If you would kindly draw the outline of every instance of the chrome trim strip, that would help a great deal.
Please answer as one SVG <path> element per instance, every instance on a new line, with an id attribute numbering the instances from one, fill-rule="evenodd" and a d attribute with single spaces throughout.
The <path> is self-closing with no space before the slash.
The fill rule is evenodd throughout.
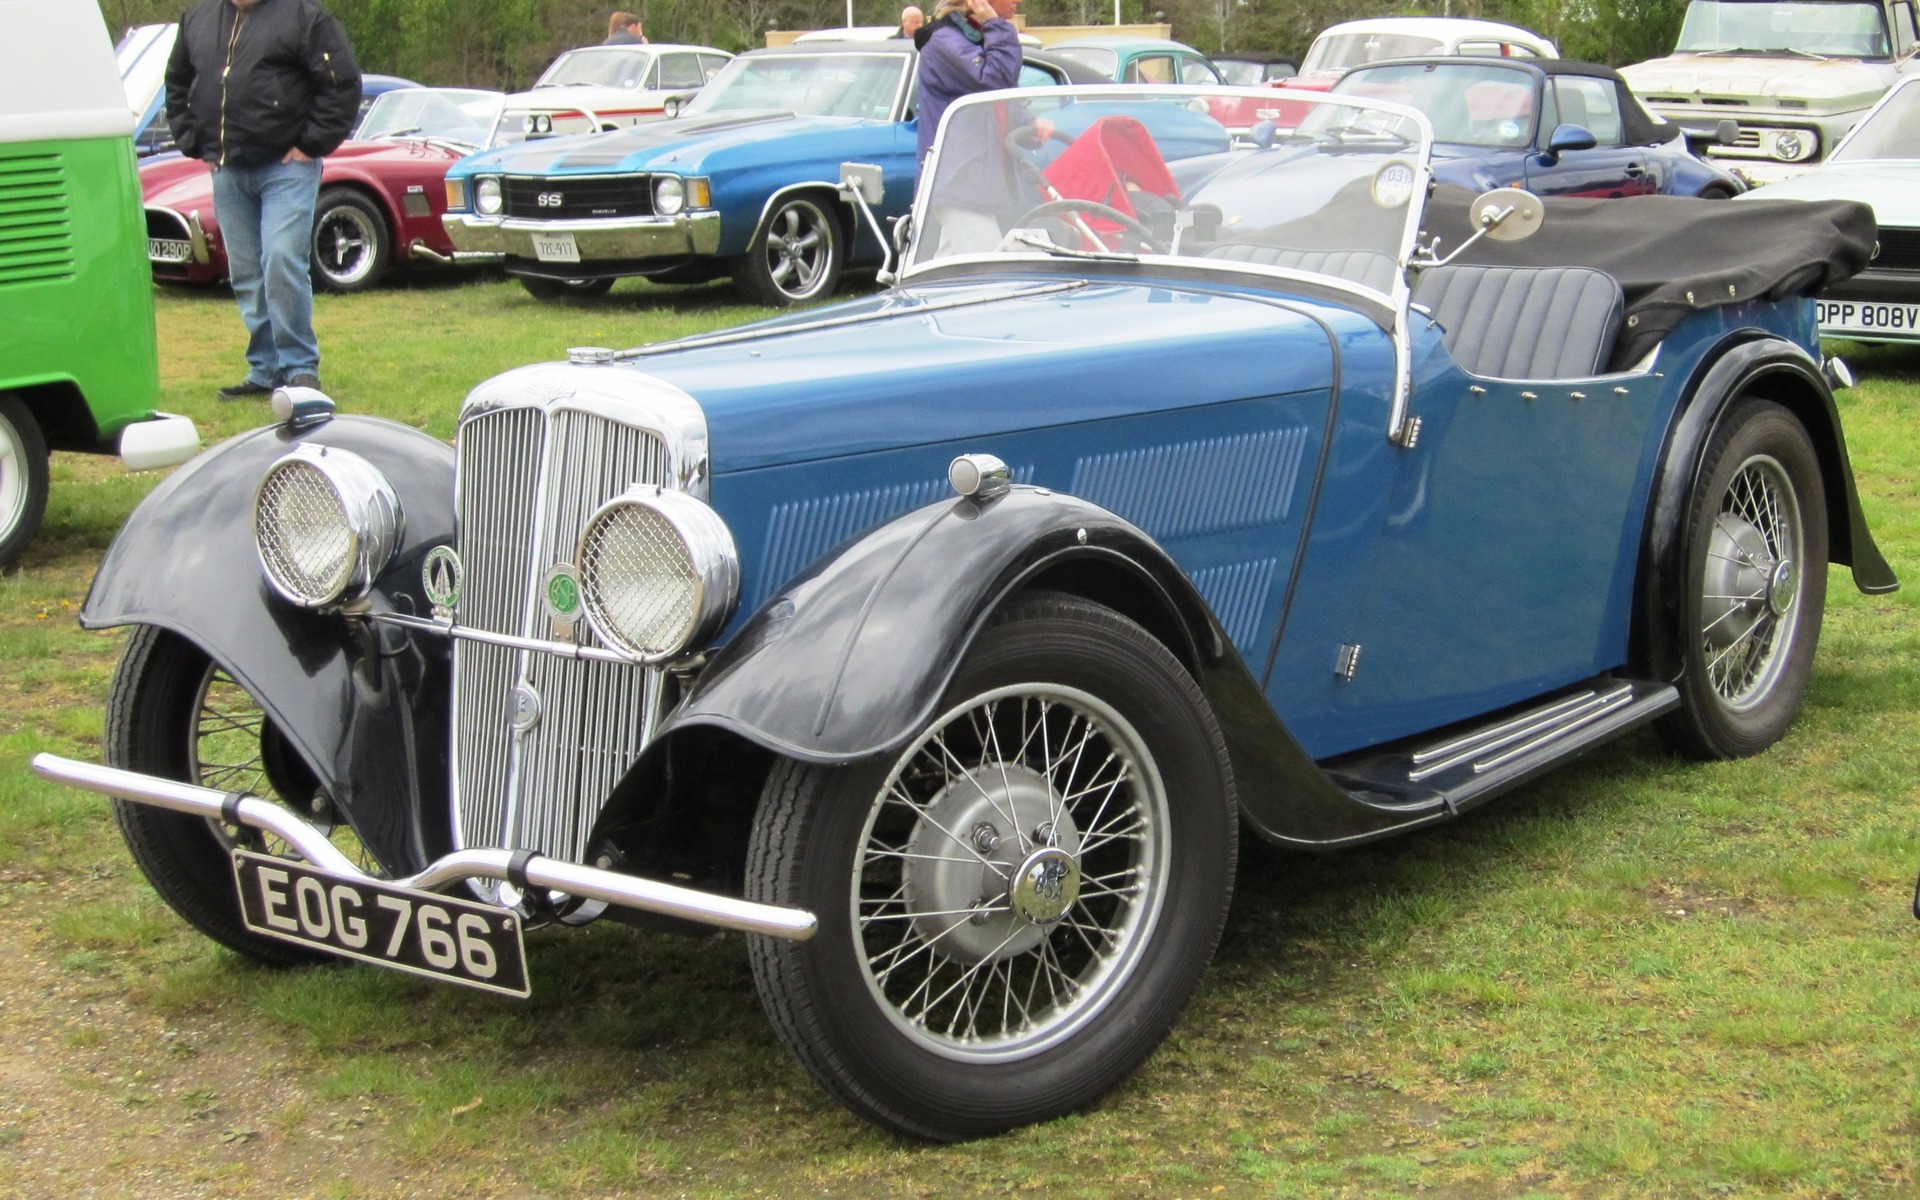
<path id="1" fill-rule="evenodd" d="M 418 632 L 483 643 L 510 649 L 551 654 L 555 657 L 592 660 L 631 665 L 633 660 L 619 653 L 594 647 L 495 633 L 438 619 L 418 617 L 406 614 L 377 612 L 368 614 L 370 620 Z"/>
<path id="2" fill-rule="evenodd" d="M 1632 686 L 1624 683 L 1605 693 L 1587 691 L 1525 714 L 1503 724 L 1415 755 L 1415 762 L 1430 762 L 1408 773 L 1409 782 L 1420 782 L 1472 760 L 1476 775 L 1501 766 L 1564 735 L 1631 701 Z M 1457 751 L 1435 762 L 1434 756 L 1451 751 Z M 1490 757 L 1476 757 L 1498 751 Z"/>
<path id="3" fill-rule="evenodd" d="M 528 883 L 558 892 L 729 929 L 792 940 L 805 940 L 817 932 L 817 918 L 809 911 L 757 903 L 536 855 L 524 865 Z M 379 880 L 360 869 L 312 825 L 278 804 L 246 795 L 238 800 L 234 814 L 243 824 L 266 831 L 288 843 L 312 866 L 345 879 L 422 890 L 437 890 L 468 879 L 507 881 L 514 852 L 505 850 L 468 850 L 451 852 L 410 878 Z M 30 767 L 41 777 L 83 790 L 215 820 L 226 817 L 229 794 L 212 789 L 43 753 L 35 756 Z"/>

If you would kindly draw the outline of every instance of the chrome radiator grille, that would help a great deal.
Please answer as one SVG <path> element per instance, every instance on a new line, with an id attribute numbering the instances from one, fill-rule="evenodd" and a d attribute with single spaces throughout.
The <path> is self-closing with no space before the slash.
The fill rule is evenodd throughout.
<path id="1" fill-rule="evenodd" d="M 460 639 L 455 642 L 453 746 L 457 835 L 461 846 L 533 850 L 579 862 L 599 808 L 650 738 L 660 695 L 658 673 L 632 665 L 571 658 Z M 665 446 L 650 432 L 577 410 L 515 407 L 473 418 L 462 426 L 458 456 L 458 550 L 465 572 L 456 620 L 460 625 L 490 632 L 546 640 L 553 631 L 541 598 L 544 572 L 557 563 L 572 563 L 579 534 L 594 509 L 636 483 L 671 484 Z M 583 621 L 575 627 L 581 644 L 601 646 Z"/>

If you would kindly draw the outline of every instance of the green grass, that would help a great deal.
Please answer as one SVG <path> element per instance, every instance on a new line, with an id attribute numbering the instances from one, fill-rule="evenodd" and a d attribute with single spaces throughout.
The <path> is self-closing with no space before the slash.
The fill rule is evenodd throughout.
<path id="1" fill-rule="evenodd" d="M 869 1129 L 823 1097 L 781 1050 L 757 1007 L 740 939 L 680 940 L 611 926 L 530 936 L 534 998 L 516 1003 L 359 966 L 270 973 L 210 945 L 165 913 L 129 865 L 103 802 L 34 781 L 18 764 L 37 749 L 97 756 L 100 704 L 118 639 L 71 623 L 101 549 L 152 479 L 63 455 L 46 530 L 19 573 L 0 582 L 0 731 L 11 766 L 0 774 L 0 932 L 33 946 L 78 986 L 132 996 L 137 1009 L 180 1030 L 230 1028 L 288 1058 L 298 1097 L 267 1131 L 370 1136 L 374 1158 L 449 1195 L 959 1195 L 1043 1191 L 1064 1196 L 1911 1196 L 1920 1134 L 1920 929 L 1906 910 L 1920 851 L 1914 763 L 1920 756 L 1920 623 L 1914 591 L 1864 598 L 1835 570 L 1823 643 L 1803 715 L 1782 745 L 1752 760 L 1703 766 L 1671 758 L 1650 735 L 1633 736 L 1446 828 L 1339 855 L 1309 858 L 1250 846 L 1223 948 L 1196 1002 L 1161 1052 L 1096 1111 L 971 1146 L 924 1147 Z M 436 282 L 319 303 L 325 379 L 345 410 L 386 415 L 448 437 L 463 393 L 489 374 L 581 344 L 638 345 L 748 318 L 722 288 L 676 291 L 626 284 L 606 302 L 555 307 L 499 281 Z M 1883 551 L 1908 581 L 1920 579 L 1920 441 L 1912 436 L 1920 352 L 1866 348 L 1849 355 L 1864 382 L 1840 398 L 1860 488 Z M 161 293 L 165 404 L 221 437 L 260 422 L 265 406 L 215 402 L 212 389 L 240 377 L 240 331 L 228 297 Z M 144 1106 L 140 1119 L 226 1127 L 215 1088 Z M 220 1178 L 213 1156 L 192 1177 Z"/>

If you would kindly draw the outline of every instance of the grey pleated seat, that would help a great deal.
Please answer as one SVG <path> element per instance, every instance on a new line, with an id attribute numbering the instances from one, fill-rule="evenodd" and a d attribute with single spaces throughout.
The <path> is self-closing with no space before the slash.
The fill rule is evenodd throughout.
<path id="1" fill-rule="evenodd" d="M 1619 332 L 1624 303 L 1621 286 L 1609 275 L 1584 267 L 1522 268 L 1452 265 L 1425 270 L 1418 278 L 1412 299 L 1431 313 L 1453 358 L 1464 370 L 1479 376 L 1516 379 L 1569 379 L 1604 373 Z"/>
<path id="2" fill-rule="evenodd" d="M 1335 276 L 1384 292 L 1390 289 L 1396 268 L 1393 258 L 1380 252 L 1360 250 L 1304 250 L 1245 242 L 1219 245 L 1207 251 L 1205 257 L 1287 268 Z"/>

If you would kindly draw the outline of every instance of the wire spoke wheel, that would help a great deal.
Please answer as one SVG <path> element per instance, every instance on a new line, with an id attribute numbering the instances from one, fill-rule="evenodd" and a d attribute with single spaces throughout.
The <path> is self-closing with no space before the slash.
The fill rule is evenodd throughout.
<path id="1" fill-rule="evenodd" d="M 1762 455 L 1745 462 L 1728 487 L 1707 551 L 1703 588 L 1702 652 L 1711 686 L 1732 709 L 1746 709 L 1769 692 L 1784 665 L 1780 649 L 1790 643 L 1799 618 L 1799 575 L 1804 557 L 1798 500 L 1778 460 Z"/>
<path id="2" fill-rule="evenodd" d="M 1791 412 L 1769 401 L 1745 400 L 1726 412 L 1703 450 L 1677 542 L 1681 553 L 1670 574 L 1681 657 L 1680 708 L 1660 719 L 1659 729 L 1676 750 L 1698 758 L 1728 758 L 1756 753 L 1781 738 L 1797 711 L 1812 669 L 1824 607 L 1828 538 L 1825 492 L 1818 458 L 1808 434 Z"/>
<path id="3" fill-rule="evenodd" d="M 1167 794 L 1137 733 L 1114 709 L 1086 693 L 1059 688 L 1027 687 L 992 691 L 947 714 L 904 755 L 875 801 L 854 881 L 853 919 L 869 989 L 902 1030 L 939 1053 L 984 1060 L 1024 1053 L 1069 1033 L 1107 1001 L 1151 932 L 1165 890 Z"/>
<path id="4" fill-rule="evenodd" d="M 748 898 L 808 908 L 820 922 L 812 940 L 748 939 L 756 983 L 776 1031 L 816 1081 L 867 1119 L 922 1137 L 957 1141 L 1056 1116 L 1094 1102 L 1148 1056 L 1178 1018 L 1212 955 L 1231 895 L 1238 823 L 1223 736 L 1192 675 L 1144 628 L 1109 608 L 1060 593 L 1035 591 L 1012 601 L 968 651 L 940 701 L 897 749 L 837 767 L 782 759 L 770 773 L 752 829 L 747 864 Z"/>

